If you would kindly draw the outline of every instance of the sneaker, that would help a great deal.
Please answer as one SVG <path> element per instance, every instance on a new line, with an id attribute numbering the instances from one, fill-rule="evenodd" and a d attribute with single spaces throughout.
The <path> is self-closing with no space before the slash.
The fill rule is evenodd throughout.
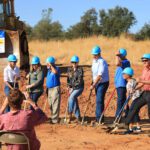
<path id="1" fill-rule="evenodd" d="M 133 130 L 134 132 L 138 133 L 142 132 L 141 127 L 134 127 Z"/>
<path id="2" fill-rule="evenodd" d="M 133 130 L 129 129 L 123 133 L 126 134 L 132 134 L 133 132 Z"/>

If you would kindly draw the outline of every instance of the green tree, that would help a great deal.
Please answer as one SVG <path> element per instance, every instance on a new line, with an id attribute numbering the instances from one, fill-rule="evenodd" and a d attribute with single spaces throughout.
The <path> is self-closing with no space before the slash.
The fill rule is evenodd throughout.
<path id="1" fill-rule="evenodd" d="M 105 10 L 101 10 L 99 11 L 100 23 L 100 27 L 102 31 L 102 34 L 106 36 L 115 37 L 113 36 L 118 36 L 122 33 L 127 33 L 131 26 L 135 24 L 136 23 L 136 19 L 133 13 L 134 12 L 129 11 L 127 8 L 123 8 L 118 6 L 113 9 L 109 9 L 107 13 Z"/>
<path id="2" fill-rule="evenodd" d="M 69 38 L 87 37 L 98 33 L 99 31 L 99 27 L 97 23 L 98 22 L 97 19 L 98 19 L 97 17 L 98 15 L 95 9 L 93 8 L 88 10 L 87 10 L 81 18 L 80 22 L 70 27 L 66 33 L 66 37 Z"/>
<path id="3" fill-rule="evenodd" d="M 56 22 L 52 22 L 52 21 L 51 17 L 52 13 L 53 10 L 50 8 L 48 9 L 46 9 L 42 11 L 42 18 L 35 26 L 33 30 L 33 35 L 35 39 L 45 40 L 56 39 L 56 38 L 58 39 L 62 37 L 63 30 L 62 26 L 58 21 Z"/>
<path id="4" fill-rule="evenodd" d="M 33 29 L 29 24 L 25 24 L 25 29 L 28 39 L 31 40 L 33 36 Z"/>
<path id="5" fill-rule="evenodd" d="M 143 40 L 150 39 L 150 22 L 148 25 L 147 22 L 135 36 L 135 39 L 138 40 Z"/>

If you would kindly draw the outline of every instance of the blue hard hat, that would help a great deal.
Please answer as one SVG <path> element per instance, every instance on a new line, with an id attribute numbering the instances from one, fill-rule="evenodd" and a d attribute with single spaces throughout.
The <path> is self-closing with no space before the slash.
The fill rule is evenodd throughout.
<path id="1" fill-rule="evenodd" d="M 49 57 L 46 59 L 46 63 L 55 63 L 55 58 L 53 57 Z"/>
<path id="2" fill-rule="evenodd" d="M 141 59 L 150 59 L 150 53 L 146 54 L 144 54 Z"/>
<path id="3" fill-rule="evenodd" d="M 79 57 L 78 56 L 74 56 L 71 58 L 71 62 L 73 62 L 78 63 L 79 61 Z"/>
<path id="4" fill-rule="evenodd" d="M 32 59 L 32 60 L 31 64 L 34 65 L 41 63 L 40 62 L 40 58 L 36 56 L 35 55 Z"/>
<path id="5" fill-rule="evenodd" d="M 9 62 L 16 62 L 17 60 L 16 56 L 12 54 L 10 54 L 7 59 L 8 59 Z"/>
<path id="6" fill-rule="evenodd" d="M 122 74 L 126 74 L 130 76 L 133 76 L 134 74 L 134 72 L 132 68 L 128 67 L 123 70 Z"/>
<path id="7" fill-rule="evenodd" d="M 93 55 L 97 55 L 102 52 L 101 51 L 101 50 L 99 46 L 95 46 L 92 50 L 91 54 Z"/>
<path id="8" fill-rule="evenodd" d="M 125 57 L 127 54 L 127 53 L 126 49 L 122 48 L 118 50 L 120 51 L 118 52 L 122 55 L 121 56 Z"/>

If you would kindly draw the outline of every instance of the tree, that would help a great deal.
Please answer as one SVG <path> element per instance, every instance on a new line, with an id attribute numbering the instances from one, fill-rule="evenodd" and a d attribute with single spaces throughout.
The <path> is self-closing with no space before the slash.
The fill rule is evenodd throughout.
<path id="1" fill-rule="evenodd" d="M 29 24 L 25 24 L 25 29 L 29 40 L 31 40 L 33 36 L 33 29 Z"/>
<path id="2" fill-rule="evenodd" d="M 87 10 L 81 18 L 80 22 L 70 27 L 67 32 L 66 35 L 67 38 L 71 38 L 86 37 L 96 34 L 99 32 L 99 27 L 97 23 L 97 18 L 98 20 L 97 15 L 98 15 L 95 9 L 93 8 L 88 10 Z"/>
<path id="3" fill-rule="evenodd" d="M 136 41 L 137 40 L 141 40 L 150 39 L 150 22 L 148 25 L 147 22 L 135 36 Z"/>
<path id="4" fill-rule="evenodd" d="M 107 13 L 105 10 L 101 10 L 99 11 L 100 21 L 100 26 L 102 30 L 102 34 L 106 36 L 115 37 L 113 36 L 118 36 L 122 33 L 127 33 L 131 26 L 135 24 L 136 23 L 136 19 L 133 13 L 131 12 L 126 8 L 122 8 L 118 6 L 113 9 L 109 9 Z"/>
<path id="5" fill-rule="evenodd" d="M 42 13 L 42 18 L 35 26 L 33 30 L 33 35 L 35 39 L 48 40 L 52 39 L 56 39 L 56 38 L 58 39 L 62 37 L 62 34 L 63 30 L 62 26 L 58 21 L 56 22 L 52 22 L 51 15 L 53 10 L 50 7 L 49 9 L 43 10 Z"/>

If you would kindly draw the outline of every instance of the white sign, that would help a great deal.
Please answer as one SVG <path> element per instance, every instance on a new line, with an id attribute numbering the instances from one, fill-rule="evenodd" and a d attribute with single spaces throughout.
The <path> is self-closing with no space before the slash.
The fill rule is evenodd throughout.
<path id="1" fill-rule="evenodd" d="M 5 53 L 5 31 L 0 30 L 0 53 Z"/>

